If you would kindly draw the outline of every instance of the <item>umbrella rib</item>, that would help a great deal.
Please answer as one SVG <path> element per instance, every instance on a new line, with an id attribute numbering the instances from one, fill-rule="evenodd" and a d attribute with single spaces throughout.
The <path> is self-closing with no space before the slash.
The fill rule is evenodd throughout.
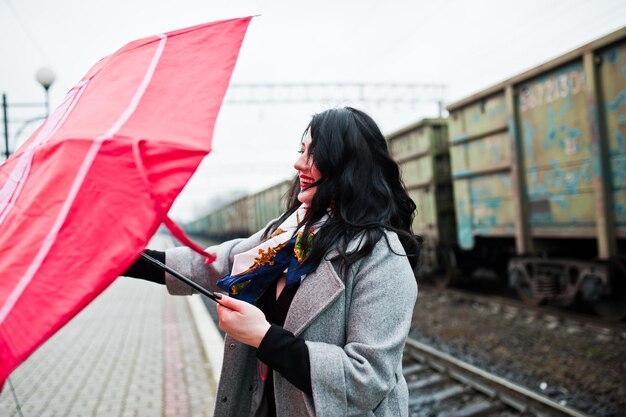
<path id="1" fill-rule="evenodd" d="M 7 299 L 0 312 L 0 325 L 2 323 L 34 276 L 46 257 L 55 241 L 59 231 L 67 216 L 73 202 L 86 176 L 88 171 L 102 144 L 102 141 L 97 141 L 92 144 L 86 156 L 81 165 L 67 197 L 52 227 L 23 277 L 20 280 Z"/>
<path id="2" fill-rule="evenodd" d="M 43 127 L 35 139 L 20 156 L 13 170 L 9 175 L 9 180 L 4 185 L 0 191 L 0 224 L 4 221 L 20 194 L 29 174 L 34 151 L 39 146 L 47 142 L 57 131 L 69 116 L 82 94 L 87 83 L 82 80 L 66 97 L 63 102 L 44 123 Z"/>
<path id="3" fill-rule="evenodd" d="M 160 40 L 157 48 L 144 78 L 136 93 L 133 97 L 128 107 L 107 133 L 105 133 L 103 140 L 111 137 L 120 130 L 123 125 L 127 122 L 130 117 L 135 111 L 147 88 L 147 87 L 151 80 L 159 60 L 164 49 L 167 38 L 165 34 L 159 34 Z"/>
<path id="4" fill-rule="evenodd" d="M 109 130 L 103 135 L 98 137 L 90 147 L 73 182 L 69 193 L 62 207 L 52 228 L 49 232 L 26 272 L 13 290 L 0 310 L 0 325 L 2 324 L 38 270 L 51 249 L 83 182 L 103 142 L 115 135 L 128 120 L 136 109 L 151 80 L 166 43 L 167 37 L 163 34 L 159 34 L 161 39 L 144 77 L 128 106 Z"/>

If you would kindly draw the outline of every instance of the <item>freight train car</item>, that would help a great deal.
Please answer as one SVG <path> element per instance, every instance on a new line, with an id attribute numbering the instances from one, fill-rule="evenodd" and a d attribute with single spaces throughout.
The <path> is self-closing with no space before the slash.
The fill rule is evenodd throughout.
<path id="1" fill-rule="evenodd" d="M 415 269 L 418 276 L 436 277 L 439 284 L 445 286 L 452 283 L 456 276 L 458 269 L 454 267 L 456 247 L 456 234 L 449 152 L 448 147 L 448 134 L 447 119 L 424 119 L 393 133 L 387 135 L 388 145 L 391 155 L 400 167 L 403 182 L 410 196 L 417 205 L 417 211 L 412 226 L 414 233 L 423 239 L 419 263 Z"/>
<path id="2" fill-rule="evenodd" d="M 487 265 L 499 273 L 506 272 L 511 285 L 526 302 L 537 303 L 550 300 L 569 305 L 580 299 L 590 302 L 599 314 L 609 317 L 623 317 L 626 313 L 626 129 L 626 27 L 618 31 L 508 80 L 448 106 L 451 162 L 458 244 L 475 264 L 463 265 L 470 274 Z"/>
<path id="3" fill-rule="evenodd" d="M 207 238 L 213 241 L 222 241 L 239 237 L 246 237 L 265 227 L 268 221 L 278 217 L 285 209 L 284 197 L 292 184 L 291 180 L 281 182 L 259 192 L 242 197 L 215 210 L 208 215 L 186 225 L 185 230 L 189 233 L 202 238 Z"/>
<path id="4" fill-rule="evenodd" d="M 252 195 L 248 199 L 248 217 L 249 221 L 248 228 L 248 236 L 264 228 L 270 220 L 276 218 L 286 210 L 286 202 L 284 198 L 293 183 L 292 179 L 279 183 Z"/>
<path id="5" fill-rule="evenodd" d="M 183 227 L 186 233 L 193 237 L 205 238 L 207 234 L 207 231 L 209 219 L 206 215 L 193 221 L 187 223 L 183 225 Z"/>

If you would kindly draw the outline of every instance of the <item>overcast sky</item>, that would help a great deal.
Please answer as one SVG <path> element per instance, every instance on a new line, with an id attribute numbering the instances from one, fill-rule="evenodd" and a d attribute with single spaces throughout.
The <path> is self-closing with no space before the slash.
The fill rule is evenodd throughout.
<path id="1" fill-rule="evenodd" d="M 100 59 L 134 39 L 218 19 L 261 14 L 251 22 L 231 83 L 304 82 L 371 82 L 434 83 L 447 85 L 446 102 L 455 101 L 514 75 L 626 25 L 626 0 L 461 0 L 421 1 L 321 0 L 303 2 L 295 0 L 176 0 L 110 0 L 104 1 L 54 0 L 0 0 L 0 90 L 7 93 L 9 102 L 41 101 L 44 93 L 33 77 L 38 68 L 48 65 L 58 77 L 50 91 L 52 107 L 58 105 L 67 91 Z M 288 105 L 246 105 L 224 104 L 214 134 L 213 150 L 173 207 L 171 214 L 176 220 L 187 221 L 199 215 L 215 197 L 239 191 L 255 191 L 291 176 L 299 138 L 311 115 L 330 106 L 352 104 L 369 112 L 387 133 L 424 117 L 436 116 L 436 106 L 384 105 L 353 103 L 327 103 Z M 39 114 L 37 109 L 10 109 L 13 117 L 34 117 Z M 36 124 L 32 124 L 15 140 L 21 143 Z M 11 123 L 12 136 L 22 124 Z"/>

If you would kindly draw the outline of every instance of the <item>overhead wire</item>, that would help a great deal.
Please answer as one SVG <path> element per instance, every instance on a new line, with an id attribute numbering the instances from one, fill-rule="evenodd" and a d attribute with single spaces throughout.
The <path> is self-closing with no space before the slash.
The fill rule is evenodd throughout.
<path id="1" fill-rule="evenodd" d="M 475 57 L 478 63 L 493 54 L 493 50 L 499 50 L 508 46 L 514 41 L 519 38 L 519 34 L 529 34 L 534 33 L 536 29 L 541 28 L 548 27 L 553 19 L 558 16 L 558 20 L 574 22 L 580 5 L 588 3 L 584 0 L 579 0 L 576 2 L 564 1 L 542 5 L 543 11 L 538 15 L 536 19 L 521 22 L 514 33 L 508 36 L 501 36 L 497 38 L 496 43 L 490 50 L 478 51 Z M 591 40 L 591 38 L 581 43 L 577 42 L 572 43 L 571 36 L 567 32 L 563 31 L 560 33 L 551 35 L 548 39 L 542 38 L 536 38 L 536 42 L 549 42 L 553 45 L 558 45 L 560 49 L 554 51 L 551 55 L 543 57 L 535 57 L 539 62 L 528 62 L 527 66 L 519 69 L 516 73 L 521 72 L 541 62 L 551 59 L 577 47 Z M 597 19 L 603 19 L 602 23 L 612 16 L 620 16 L 620 12 L 606 9 L 603 17 L 597 16 L 590 17 L 585 15 L 581 24 L 577 26 L 579 33 L 588 33 L 595 28 L 602 27 L 601 22 Z M 527 46 L 532 49 L 532 42 Z M 519 53 L 525 53 L 521 49 Z M 601 36 L 601 34 L 591 36 Z"/>
<path id="2" fill-rule="evenodd" d="M 25 33 L 29 40 L 35 48 L 41 54 L 43 59 L 47 62 L 51 62 L 49 55 L 45 51 L 41 44 L 38 41 L 30 30 L 28 26 L 22 18 L 15 7 L 11 2 L 11 0 L 5 0 L 5 2 L 19 25 Z"/>

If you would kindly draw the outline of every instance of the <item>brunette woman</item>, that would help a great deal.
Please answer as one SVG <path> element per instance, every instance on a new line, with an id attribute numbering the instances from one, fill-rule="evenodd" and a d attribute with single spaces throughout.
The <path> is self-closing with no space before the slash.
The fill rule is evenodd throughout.
<path id="1" fill-rule="evenodd" d="M 217 394 L 215 416 L 287 417 L 296 416 L 408 416 L 408 389 L 402 373 L 401 359 L 417 295 L 417 288 L 412 268 L 417 261 L 418 243 L 410 230 L 416 206 L 402 184 L 398 167 L 389 154 L 384 137 L 375 122 L 362 111 L 347 107 L 327 110 L 314 116 L 306 129 L 294 167 L 298 174 L 283 215 L 249 238 L 232 240 L 207 249 L 217 255 L 217 261 L 208 265 L 195 253 L 183 247 L 151 254 L 205 287 L 225 292 L 218 304 L 219 326 L 226 334 L 223 366 Z M 192 294 L 192 288 L 138 260 L 128 271 L 128 275 L 165 283 L 171 294 Z"/>

